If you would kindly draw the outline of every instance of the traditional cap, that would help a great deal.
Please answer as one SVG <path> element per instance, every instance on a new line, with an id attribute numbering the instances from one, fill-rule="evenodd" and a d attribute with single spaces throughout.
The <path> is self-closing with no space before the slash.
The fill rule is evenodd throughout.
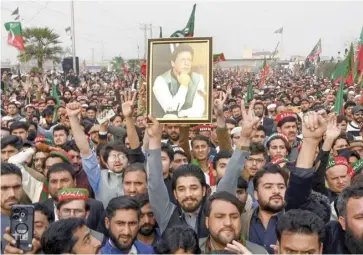
<path id="1" fill-rule="evenodd" d="M 210 125 L 199 125 L 194 127 L 194 131 L 210 131 L 212 130 L 212 126 Z"/>
<path id="2" fill-rule="evenodd" d="M 272 109 L 277 107 L 277 105 L 275 104 L 269 104 L 267 107 L 268 110 Z"/>
<path id="3" fill-rule="evenodd" d="M 363 159 L 361 159 L 357 161 L 352 164 L 352 168 L 355 173 L 360 172 L 363 168 Z"/>
<path id="4" fill-rule="evenodd" d="M 32 104 L 29 104 L 25 106 L 25 109 L 30 108 L 28 107 L 34 108 L 36 107 Z"/>
<path id="5" fill-rule="evenodd" d="M 44 136 L 37 136 L 34 141 L 35 144 L 40 143 L 44 143 L 48 145 L 53 146 L 53 141 L 51 139 L 47 138 Z"/>
<path id="6" fill-rule="evenodd" d="M 10 116 L 4 116 L 4 118 L 3 116 L 1 120 L 4 121 L 9 121 L 14 119 Z"/>
<path id="7" fill-rule="evenodd" d="M 65 188 L 58 191 L 58 202 L 60 202 L 66 200 L 83 200 L 87 201 L 89 198 L 89 193 L 87 189 L 75 188 Z"/>
<path id="8" fill-rule="evenodd" d="M 82 104 L 81 107 L 84 108 L 88 108 L 88 104 Z"/>
<path id="9" fill-rule="evenodd" d="M 267 148 L 269 144 L 274 138 L 278 138 L 282 139 L 285 143 L 286 144 L 288 145 L 289 144 L 288 139 L 284 134 L 280 133 L 275 133 L 271 135 L 266 139 L 265 143 L 265 147 Z"/>
<path id="10" fill-rule="evenodd" d="M 242 127 L 236 127 L 232 129 L 231 134 L 232 136 L 237 133 L 240 133 L 242 131 Z"/>
<path id="11" fill-rule="evenodd" d="M 187 155 L 183 149 L 181 147 L 177 146 L 172 146 L 172 147 L 174 154 L 180 154 L 186 157 L 187 157 Z"/>
<path id="12" fill-rule="evenodd" d="M 328 161 L 328 165 L 327 163 L 326 169 L 328 169 L 334 166 L 338 165 L 342 165 L 348 167 L 348 160 L 347 162 L 346 158 L 338 156 L 339 157 L 331 157 Z"/>
<path id="13" fill-rule="evenodd" d="M 65 162 L 66 160 L 66 163 L 71 163 L 72 161 L 72 159 L 70 155 L 65 151 L 61 149 L 58 149 L 60 150 L 50 152 L 50 155 L 53 155 L 61 157 Z"/>
<path id="14" fill-rule="evenodd" d="M 350 142 L 350 148 L 357 147 L 362 147 L 363 149 L 363 141 L 361 140 L 354 140 Z"/>
<path id="15" fill-rule="evenodd" d="M 310 103 L 310 101 L 308 97 L 303 97 L 301 100 L 301 102 L 306 101 Z M 313 99 L 313 98 L 311 95 L 312 99 Z"/>
<path id="16" fill-rule="evenodd" d="M 284 120 L 284 119 L 289 118 L 290 118 L 290 117 L 295 119 L 296 122 L 296 115 L 294 113 L 288 112 L 284 112 L 279 114 L 278 114 L 276 118 L 276 120 L 277 124 L 278 124 Z"/>

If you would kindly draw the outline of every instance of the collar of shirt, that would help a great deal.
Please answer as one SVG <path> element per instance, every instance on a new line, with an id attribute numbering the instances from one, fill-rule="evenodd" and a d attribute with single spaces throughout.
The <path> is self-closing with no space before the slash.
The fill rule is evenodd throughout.
<path id="1" fill-rule="evenodd" d="M 195 217 L 197 217 L 201 209 L 201 204 L 196 211 L 191 214 L 193 215 L 190 215 L 187 213 L 181 208 L 182 211 L 185 216 L 190 218 Z"/>
<path id="2" fill-rule="evenodd" d="M 108 173 L 112 174 L 118 177 L 122 176 L 122 173 L 116 173 L 108 169 Z"/>
<path id="3" fill-rule="evenodd" d="M 259 215 L 259 208 L 258 206 L 254 212 L 253 211 L 252 220 L 256 221 L 254 222 L 261 221 L 262 224 L 261 218 L 260 220 Z M 276 214 L 272 216 L 271 215 L 271 219 L 273 217 L 277 217 L 278 220 L 282 215 L 284 213 L 284 209 L 281 210 L 281 211 Z"/>

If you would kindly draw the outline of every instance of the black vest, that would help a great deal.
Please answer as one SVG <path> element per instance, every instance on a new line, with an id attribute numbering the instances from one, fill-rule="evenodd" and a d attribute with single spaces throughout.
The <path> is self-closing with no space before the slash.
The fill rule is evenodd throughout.
<path id="1" fill-rule="evenodd" d="M 185 216 L 181 209 L 179 205 L 177 205 L 168 223 L 167 228 L 171 228 L 180 226 L 190 228 L 188 224 L 185 219 Z M 198 215 L 196 225 L 198 238 L 202 238 L 210 236 L 209 235 L 209 231 L 206 226 L 205 223 L 206 214 L 205 213 L 205 203 L 203 202 L 201 209 Z"/>

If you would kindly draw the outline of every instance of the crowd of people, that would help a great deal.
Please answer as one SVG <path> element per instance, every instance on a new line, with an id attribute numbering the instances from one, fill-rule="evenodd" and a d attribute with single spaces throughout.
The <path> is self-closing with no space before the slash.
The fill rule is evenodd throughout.
<path id="1" fill-rule="evenodd" d="M 3 73 L 2 80 L 1 124 L 1 253 L 8 254 L 40 253 L 49 254 L 201 254 L 299 254 L 363 254 L 363 111 L 361 89 L 357 84 L 345 88 L 343 111 L 338 114 L 333 111 L 339 87 L 327 80 L 301 74 L 296 75 L 277 68 L 270 74 L 260 89 L 260 74 L 244 72 L 240 68 L 228 69 L 215 68 L 213 76 L 212 123 L 201 123 L 197 125 L 161 124 L 152 116 L 146 116 L 146 83 L 138 81 L 138 71 L 125 76 L 111 72 L 85 73 L 78 76 L 72 70 L 66 75 L 54 72 L 32 73 L 22 76 Z M 10 230 L 12 206 L 21 204 L 34 205 L 34 230 L 31 251 L 22 251 Z M 110 119 L 101 122 L 104 112 L 111 108 L 115 114 Z M 253 88 L 253 100 L 246 98 L 249 82 Z"/>

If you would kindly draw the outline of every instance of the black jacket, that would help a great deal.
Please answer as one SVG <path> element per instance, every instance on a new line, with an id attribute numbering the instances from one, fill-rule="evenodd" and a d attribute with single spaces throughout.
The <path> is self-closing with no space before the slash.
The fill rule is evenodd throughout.
<path id="1" fill-rule="evenodd" d="M 266 117 L 264 117 L 263 120 L 263 127 L 265 131 L 266 135 L 266 136 L 270 136 L 273 132 L 274 123 L 273 119 Z"/>
<path id="2" fill-rule="evenodd" d="M 351 254 L 345 245 L 345 232 L 342 228 L 339 222 L 335 221 L 330 221 L 326 226 L 325 228 L 326 232 L 326 236 L 324 241 L 323 250 L 323 254 Z"/>
<path id="3" fill-rule="evenodd" d="M 103 204 L 100 201 L 93 199 L 90 198 L 87 202 L 89 204 L 90 208 L 90 212 L 89 216 L 87 220 L 87 226 L 92 229 L 95 230 L 97 230 L 97 226 L 101 218 L 101 216 L 104 210 Z M 50 211 L 54 213 L 54 200 L 51 198 L 52 199 L 48 199 L 42 202 L 41 203 L 47 207 Z"/>

